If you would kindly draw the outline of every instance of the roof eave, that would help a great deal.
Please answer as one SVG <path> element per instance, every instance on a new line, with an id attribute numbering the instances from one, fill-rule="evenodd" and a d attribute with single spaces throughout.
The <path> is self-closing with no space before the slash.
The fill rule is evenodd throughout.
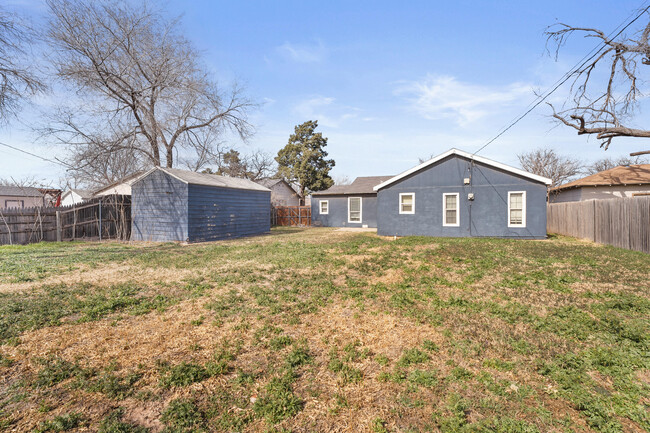
<path id="1" fill-rule="evenodd" d="M 542 183 L 548 186 L 552 184 L 551 179 L 524 171 L 477 155 L 462 151 L 458 149 L 453 148 L 435 157 L 392 178 L 374 187 L 373 190 L 377 191 L 408 176 L 434 164 L 439 161 L 451 155 L 456 155 L 467 158 L 472 159 L 487 165 L 525 177 L 529 178 Z"/>

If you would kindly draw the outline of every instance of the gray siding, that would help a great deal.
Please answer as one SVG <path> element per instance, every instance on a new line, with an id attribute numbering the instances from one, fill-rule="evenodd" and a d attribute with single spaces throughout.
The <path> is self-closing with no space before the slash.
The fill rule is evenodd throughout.
<path id="1" fill-rule="evenodd" d="M 139 241 L 186 241 L 188 237 L 188 185 L 183 182 L 160 171 L 155 171 L 132 186 L 132 232 L 131 239 Z"/>
<path id="2" fill-rule="evenodd" d="M 300 206 L 300 199 L 297 193 L 289 186 L 284 182 L 277 182 L 271 189 L 271 203 L 275 206 Z"/>
<path id="3" fill-rule="evenodd" d="M 327 227 L 366 227 L 377 228 L 377 194 L 356 194 L 358 195 L 340 196 L 342 195 L 332 196 L 313 195 L 311 200 L 312 222 L 313 225 L 321 225 Z M 348 223 L 348 197 L 362 197 L 362 219 L 361 223 Z M 319 211 L 319 202 L 322 200 L 329 200 L 329 213 L 326 215 L 321 215 Z"/>
<path id="4" fill-rule="evenodd" d="M 475 162 L 472 171 L 472 185 L 464 185 L 463 179 L 469 176 L 470 160 L 454 155 L 386 187 L 378 191 L 378 234 L 388 236 L 404 236 L 413 235 L 457 237 L 481 236 L 523 238 L 544 238 L 546 234 L 546 185 L 517 175 Z M 508 191 L 526 191 L 526 228 L 508 228 Z M 443 193 L 459 193 L 459 227 L 443 227 Z M 399 214 L 399 193 L 415 193 L 415 214 Z M 470 192 L 476 197 L 473 201 L 467 200 Z"/>
<path id="5" fill-rule="evenodd" d="M 210 241 L 265 233 L 270 231 L 270 191 L 255 191 L 197 185 L 189 185 L 189 205 L 188 209 L 189 221 L 189 238 L 190 242 Z"/>
<path id="6" fill-rule="evenodd" d="M 555 203 L 575 201 L 581 201 L 581 194 L 582 188 L 574 188 L 572 189 L 563 190 L 558 192 L 550 192 L 549 196 L 549 200 L 551 203 Z"/>

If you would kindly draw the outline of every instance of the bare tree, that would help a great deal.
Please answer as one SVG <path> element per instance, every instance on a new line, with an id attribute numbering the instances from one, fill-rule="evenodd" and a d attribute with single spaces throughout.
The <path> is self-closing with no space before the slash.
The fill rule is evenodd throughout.
<path id="1" fill-rule="evenodd" d="M 546 177 L 552 180 L 552 187 L 565 183 L 578 175 L 582 173 L 582 164 L 579 160 L 560 156 L 554 150 L 541 148 L 530 152 L 517 155 L 522 168 L 528 172 Z"/>
<path id="2" fill-rule="evenodd" d="M 610 158 L 604 158 L 596 161 L 590 164 L 585 167 L 585 174 L 593 174 L 614 168 L 618 166 L 634 165 L 639 164 L 645 164 L 649 162 L 645 159 L 639 156 L 634 157 L 621 157 L 616 159 Z"/>
<path id="3" fill-rule="evenodd" d="M 209 168 L 202 171 L 205 173 L 216 174 L 220 175 L 257 180 L 269 177 L 274 173 L 275 162 L 272 156 L 260 150 L 254 150 L 251 154 L 242 156 L 240 152 L 234 149 L 229 150 L 221 156 L 216 172 Z"/>
<path id="4" fill-rule="evenodd" d="M 568 107 L 558 111 L 553 107 L 553 117 L 565 125 L 575 129 L 578 134 L 594 134 L 601 142 L 600 146 L 607 149 L 615 137 L 637 137 L 650 138 L 650 130 L 632 127 L 630 122 L 634 111 L 638 106 L 638 99 L 643 93 L 641 87 L 645 83 L 640 78 L 641 72 L 639 68 L 650 65 L 650 45 L 648 39 L 650 32 L 650 24 L 646 8 L 637 18 L 643 17 L 643 25 L 628 38 L 624 35 L 611 37 L 600 30 L 586 27 L 575 27 L 564 24 L 558 24 L 547 29 L 547 46 L 553 43 L 556 60 L 561 49 L 572 34 L 581 34 L 588 38 L 592 38 L 602 43 L 604 47 L 577 69 L 571 88 L 572 97 Z M 650 153 L 650 150 L 629 154 L 633 156 Z M 600 79 L 604 73 L 605 80 Z"/>
<path id="5" fill-rule="evenodd" d="M 252 131 L 246 116 L 252 105 L 237 86 L 222 88 L 213 82 L 201 64 L 199 53 L 180 33 L 178 20 L 166 20 L 160 12 L 152 10 L 146 5 L 123 1 L 61 0 L 47 0 L 51 16 L 48 31 L 48 39 L 53 49 L 53 61 L 58 77 L 75 89 L 81 100 L 75 102 L 74 110 L 62 109 L 56 113 L 55 122 L 45 131 L 72 148 L 75 163 L 90 165 L 97 154 L 100 159 L 131 152 L 145 165 L 177 166 L 176 155 L 195 153 L 199 167 L 211 163 L 218 151 L 215 147 L 218 140 L 203 141 L 202 130 L 209 130 L 213 137 L 232 130 L 244 139 Z"/>
<path id="6" fill-rule="evenodd" d="M 22 100 L 44 89 L 44 85 L 32 71 L 33 69 L 28 60 L 30 57 L 28 47 L 33 41 L 33 34 L 17 15 L 5 9 L 0 6 L 0 123 L 6 123 L 8 119 L 18 111 Z"/>
<path id="7" fill-rule="evenodd" d="M 353 182 L 352 181 L 347 175 L 342 175 L 333 178 L 334 182 L 334 185 L 349 185 Z"/>
<path id="8" fill-rule="evenodd" d="M 248 175 L 250 180 L 257 180 L 273 176 L 277 170 L 276 163 L 272 155 L 269 154 L 260 150 L 254 150 L 253 152 L 247 155 L 245 159 L 247 166 Z"/>

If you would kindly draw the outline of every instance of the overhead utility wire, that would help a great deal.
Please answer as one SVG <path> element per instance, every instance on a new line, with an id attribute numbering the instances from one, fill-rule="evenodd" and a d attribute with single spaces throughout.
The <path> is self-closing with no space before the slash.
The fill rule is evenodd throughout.
<path id="1" fill-rule="evenodd" d="M 61 161 L 47 158 L 30 152 L 8 144 L 1 142 L 0 141 L 0 145 L 4 146 L 8 148 L 12 149 L 37 158 L 47 162 L 54 163 L 63 166 L 67 168 L 73 168 L 72 166 L 68 164 Z"/>
<path id="2" fill-rule="evenodd" d="M 557 90 L 588 62 L 597 56 L 606 45 L 603 41 L 600 46 L 594 47 L 590 52 L 596 49 L 598 50 L 581 63 L 573 68 L 562 77 L 557 84 L 553 86 L 551 90 L 544 93 L 531 103 L 533 105 L 522 114 L 519 116 L 506 127 L 502 128 L 500 132 L 487 142 L 480 148 L 471 155 L 475 155 L 484 149 L 489 145 L 495 141 L 525 117 Z M 631 25 L 635 22 L 646 12 L 650 9 L 650 6 L 647 6 L 631 21 L 626 25 L 612 38 L 612 34 L 617 30 L 615 29 L 606 37 L 611 40 L 617 37 Z M 622 24 L 617 27 L 618 29 Z"/>

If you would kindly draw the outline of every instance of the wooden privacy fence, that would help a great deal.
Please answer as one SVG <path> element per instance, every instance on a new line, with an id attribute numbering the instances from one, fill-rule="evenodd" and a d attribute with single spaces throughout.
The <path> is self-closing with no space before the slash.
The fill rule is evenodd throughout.
<path id="1" fill-rule="evenodd" d="M 624 198 L 548 204 L 547 210 L 547 232 L 572 236 L 627 249 L 650 253 L 650 197 L 636 197 L 632 198 Z"/>
<path id="2" fill-rule="evenodd" d="M 131 208 L 130 197 L 126 196 L 105 196 L 75 205 L 60 207 L 9 209 L 0 209 L 0 244 L 23 244 L 46 241 L 90 240 L 117 239 L 128 240 L 130 236 L 131 220 L 130 212 Z"/>
<path id="3" fill-rule="evenodd" d="M 271 208 L 271 226 L 311 226 L 311 206 L 280 206 Z"/>

